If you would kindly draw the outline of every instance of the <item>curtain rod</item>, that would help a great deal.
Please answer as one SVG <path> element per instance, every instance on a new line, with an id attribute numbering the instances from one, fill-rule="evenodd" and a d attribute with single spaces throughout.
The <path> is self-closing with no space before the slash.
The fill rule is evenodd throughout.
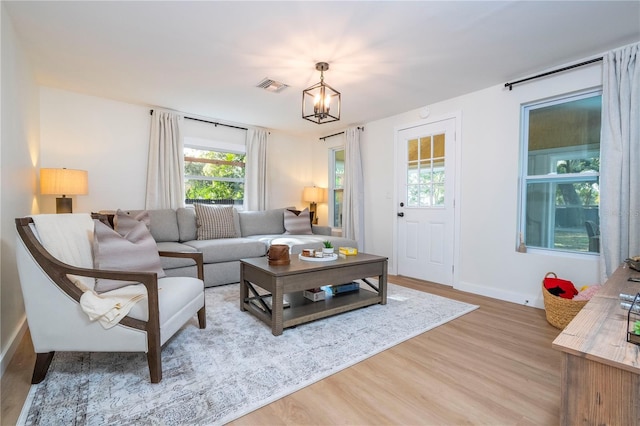
<path id="1" fill-rule="evenodd" d="M 247 128 L 231 125 L 226 124 L 217 122 L 214 122 L 206 120 L 196 118 L 185 116 L 183 117 L 186 119 L 202 122 L 215 125 L 217 128 L 217 126 L 221 126 L 238 129 L 243 130 L 248 130 Z M 153 110 L 154 109 L 150 110 L 150 114 L 153 114 Z"/>
<path id="2" fill-rule="evenodd" d="M 512 86 L 520 83 L 539 78 L 543 77 L 568 70 L 586 65 L 593 63 L 602 61 L 603 59 L 601 56 L 600 58 L 596 58 L 576 64 L 568 66 L 537 75 L 509 83 L 509 82 L 505 83 L 504 87 L 509 87 L 510 92 L 512 90 Z"/>
<path id="3" fill-rule="evenodd" d="M 322 137 L 319 138 L 319 140 L 323 140 L 323 141 L 327 139 L 335 136 L 340 135 L 345 133 L 345 131 L 343 131 L 337 133 Z M 358 126 L 357 129 L 360 130 L 364 131 L 364 126 Z"/>

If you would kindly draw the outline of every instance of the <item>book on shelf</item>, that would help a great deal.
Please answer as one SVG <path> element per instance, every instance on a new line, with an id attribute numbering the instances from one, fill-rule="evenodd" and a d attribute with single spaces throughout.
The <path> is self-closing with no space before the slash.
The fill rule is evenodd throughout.
<path id="1" fill-rule="evenodd" d="M 323 289 L 319 288 L 315 288 L 313 289 L 305 290 L 303 293 L 304 297 L 309 300 L 316 302 L 317 301 L 324 300 L 326 295 L 326 293 Z"/>
<path id="2" fill-rule="evenodd" d="M 351 282 L 342 284 L 326 286 L 322 287 L 325 292 L 332 295 L 337 295 L 351 292 L 358 291 L 360 287 L 358 282 Z"/>

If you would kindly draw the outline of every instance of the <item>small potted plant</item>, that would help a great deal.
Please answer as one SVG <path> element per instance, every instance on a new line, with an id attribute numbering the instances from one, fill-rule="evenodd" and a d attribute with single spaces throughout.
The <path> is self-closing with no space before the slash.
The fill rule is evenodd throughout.
<path id="1" fill-rule="evenodd" d="M 329 241 L 325 241 L 323 242 L 323 246 L 324 246 L 322 250 L 324 256 L 330 256 L 334 254 L 334 248 L 331 242 Z"/>

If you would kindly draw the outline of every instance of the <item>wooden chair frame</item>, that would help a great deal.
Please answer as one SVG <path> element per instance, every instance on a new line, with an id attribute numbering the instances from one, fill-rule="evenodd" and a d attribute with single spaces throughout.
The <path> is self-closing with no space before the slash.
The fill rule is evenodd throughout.
<path id="1" fill-rule="evenodd" d="M 68 279 L 67 274 L 87 277 L 139 282 L 145 285 L 147 292 L 147 299 L 149 316 L 147 322 L 126 316 L 121 320 L 119 324 L 147 332 L 148 342 L 147 359 L 152 383 L 159 383 L 162 378 L 161 351 L 161 342 L 159 318 L 158 291 L 158 279 L 156 273 L 118 271 L 79 268 L 61 262 L 49 254 L 36 237 L 30 225 L 34 221 L 29 217 L 15 219 L 18 234 L 31 254 L 37 262 L 57 286 L 79 304 L 82 291 Z M 36 361 L 32 377 L 32 384 L 36 384 L 44 380 L 55 352 L 36 353 Z M 168 252 L 160 251 L 160 256 L 184 258 L 192 258 L 197 265 L 197 277 L 204 281 L 203 256 L 201 252 Z M 206 311 L 204 305 L 197 313 L 200 330 L 206 328 Z M 97 219 L 111 226 L 108 215 L 92 214 L 92 219 Z"/>

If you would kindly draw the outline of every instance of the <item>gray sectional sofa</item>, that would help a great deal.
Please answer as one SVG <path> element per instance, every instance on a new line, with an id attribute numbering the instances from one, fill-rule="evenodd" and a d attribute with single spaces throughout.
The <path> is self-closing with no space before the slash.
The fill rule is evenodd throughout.
<path id="1" fill-rule="evenodd" d="M 266 255 L 268 247 L 272 244 L 289 244 L 292 257 L 297 255 L 305 248 L 321 248 L 325 240 L 331 241 L 334 247 L 357 247 L 356 241 L 331 235 L 331 227 L 312 225 L 312 235 L 297 235 L 285 234 L 284 217 L 285 208 L 260 211 L 240 211 L 233 208 L 235 232 L 236 237 L 205 240 L 197 240 L 197 230 L 196 213 L 193 207 L 172 209 L 148 210 L 150 219 L 150 231 L 156 241 L 159 251 L 188 252 L 199 251 L 203 253 L 205 283 L 207 287 L 239 282 L 240 278 L 239 260 L 245 258 L 261 257 Z M 161 257 L 163 269 L 168 276 L 196 276 L 196 267 L 190 259 Z M 137 215 L 141 210 L 124 211 L 131 215 Z"/>

